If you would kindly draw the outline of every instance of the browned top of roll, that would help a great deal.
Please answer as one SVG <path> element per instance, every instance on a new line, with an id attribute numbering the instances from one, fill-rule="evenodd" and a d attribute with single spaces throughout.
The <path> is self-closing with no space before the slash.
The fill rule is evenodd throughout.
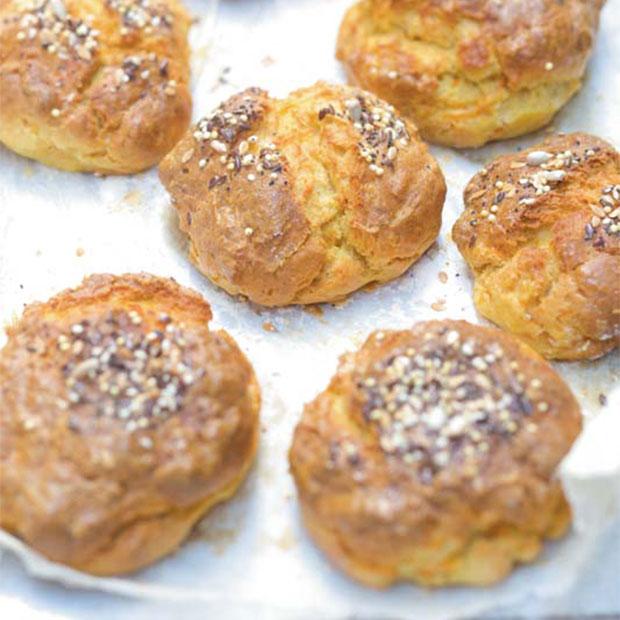
<path id="1" fill-rule="evenodd" d="M 15 533 L 53 559 L 90 570 L 101 553 L 107 557 L 104 572 L 122 572 L 140 565 L 140 549 L 134 549 L 132 558 L 116 542 L 132 530 L 137 541 L 160 537 L 162 551 L 152 553 L 150 560 L 167 551 L 168 537 L 176 518 L 183 523 L 191 511 L 235 482 L 256 448 L 259 392 L 251 366 L 227 333 L 209 331 L 210 308 L 201 296 L 169 280 L 143 274 L 119 276 L 97 275 L 87 278 L 80 287 L 62 292 L 45 303 L 29 304 L 20 320 L 8 328 L 8 342 L 0 353 L 0 443 L 2 527 Z"/>
<path id="2" fill-rule="evenodd" d="M 0 5 L 0 140 L 17 152 L 59 168 L 107 173 L 128 173 L 145 169 L 158 162 L 176 143 L 189 123 L 191 103 L 188 87 L 189 73 L 189 47 L 186 40 L 191 20 L 179 0 L 1 0 Z"/>
<path id="3" fill-rule="evenodd" d="M 468 551 L 467 541 L 497 526 L 498 538 L 502 530 L 539 534 L 551 516 L 538 511 L 557 491 L 553 475 L 581 429 L 580 409 L 571 392 L 549 364 L 516 339 L 496 329 L 477 326 L 463 321 L 431 321 L 416 324 L 411 330 L 374 332 L 358 351 L 342 356 L 338 370 L 325 391 L 307 405 L 296 429 L 290 455 L 291 465 L 310 527 L 333 543 L 324 544 L 339 564 L 348 555 L 345 567 L 367 565 L 367 574 L 388 570 L 403 561 L 403 549 L 416 558 L 417 578 L 427 583 L 441 583 L 451 565 L 448 560 Z M 441 575 L 437 582 L 432 579 L 433 569 Z M 489 557 L 494 557 L 493 544 L 489 541 Z M 417 548 L 427 550 L 416 557 Z"/>
<path id="4" fill-rule="evenodd" d="M 383 281 L 400 273 L 432 243 L 439 229 L 445 186 L 440 170 L 412 125 L 400 119 L 391 106 L 360 90 L 320 82 L 281 99 L 271 98 L 266 92 L 254 88 L 235 95 L 196 125 L 160 165 L 160 176 L 171 195 L 183 230 L 190 235 L 192 258 L 213 281 L 232 293 L 241 293 L 266 306 L 335 300 L 372 281 Z"/>

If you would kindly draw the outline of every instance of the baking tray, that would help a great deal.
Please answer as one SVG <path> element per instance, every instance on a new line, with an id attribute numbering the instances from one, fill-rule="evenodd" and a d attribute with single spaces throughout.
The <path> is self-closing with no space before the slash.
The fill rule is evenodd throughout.
<path id="1" fill-rule="evenodd" d="M 418 263 L 397 281 L 354 294 L 344 305 L 268 310 L 231 297 L 211 284 L 186 260 L 186 239 L 178 232 L 175 215 L 154 170 L 131 177 L 105 178 L 55 171 L 0 149 L 0 321 L 13 321 L 28 301 L 41 300 L 95 272 L 123 273 L 142 270 L 173 278 L 201 292 L 213 306 L 214 324 L 228 330 L 253 362 L 263 390 L 261 447 L 255 468 L 235 498 L 207 515 L 190 541 L 175 554 L 139 574 L 125 578 L 94 578 L 49 562 L 6 533 L 0 533 L 0 549 L 17 554 L 33 577 L 136 597 L 132 618 L 148 617 L 169 607 L 184 617 L 214 613 L 221 617 L 312 618 L 446 618 L 476 615 L 500 605 L 515 604 L 526 597 L 559 595 L 584 571 L 605 525 L 620 514 L 620 386 L 620 354 L 589 363 L 554 364 L 580 399 L 587 425 L 561 471 L 576 516 L 572 535 L 547 547 L 537 563 L 517 569 L 505 582 L 487 589 L 452 588 L 432 591 L 404 584 L 382 592 L 362 588 L 337 572 L 315 548 L 301 526 L 293 484 L 288 471 L 287 449 L 304 404 L 326 385 L 342 352 L 356 348 L 374 328 L 402 328 L 422 319 L 461 318 L 484 324 L 472 306 L 471 278 L 449 235 L 452 224 L 462 209 L 462 191 L 469 178 L 491 157 L 539 142 L 547 131 L 588 130 L 620 146 L 620 1 L 610 0 L 603 12 L 599 37 L 583 88 L 546 131 L 476 150 L 432 149 L 445 174 L 449 188 L 440 238 Z M 194 119 L 198 119 L 230 94 L 249 86 L 260 86 L 279 96 L 320 79 L 344 82 L 344 74 L 333 57 L 338 24 L 350 0 L 221 0 L 188 2 L 198 20 L 193 33 Z"/>

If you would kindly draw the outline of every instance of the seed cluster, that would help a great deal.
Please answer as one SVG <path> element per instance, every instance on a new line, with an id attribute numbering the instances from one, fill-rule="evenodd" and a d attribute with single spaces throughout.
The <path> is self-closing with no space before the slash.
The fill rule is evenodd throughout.
<path id="1" fill-rule="evenodd" d="M 144 55 L 133 55 L 125 57 L 121 65 L 117 70 L 117 89 L 128 83 L 138 81 L 148 83 L 155 77 L 166 79 L 164 87 L 164 91 L 167 95 L 171 96 L 176 93 L 177 84 L 175 80 L 168 80 L 169 70 L 169 63 L 168 59 L 159 59 L 155 53 L 151 53 Z"/>
<path id="2" fill-rule="evenodd" d="M 91 60 L 98 47 L 97 39 L 100 33 L 83 20 L 75 19 L 68 15 L 63 0 L 26 0 L 23 4 L 23 10 L 19 23 L 20 29 L 16 35 L 18 41 L 36 40 L 50 54 L 55 55 L 64 61 L 74 55 L 83 60 Z"/>
<path id="3" fill-rule="evenodd" d="M 393 107 L 378 100 L 359 95 L 345 100 L 343 110 L 338 110 L 332 105 L 321 108 L 318 113 L 319 120 L 323 120 L 326 116 L 331 115 L 347 119 L 362 137 L 358 146 L 359 155 L 368 163 L 369 169 L 378 176 L 382 176 L 387 168 L 393 168 L 396 159 L 400 148 L 406 147 L 409 143 L 410 137 L 403 121 L 396 116 Z"/>
<path id="4" fill-rule="evenodd" d="M 566 175 L 565 169 L 578 165 L 583 159 L 571 150 L 567 150 L 554 154 L 544 151 L 535 151 L 531 152 L 527 155 L 525 163 L 527 167 L 536 169 L 530 176 L 522 176 L 519 180 L 519 184 L 526 188 L 533 188 L 536 196 L 549 192 L 553 186 L 563 181 Z M 585 149 L 583 156 L 584 161 L 596 153 L 591 149 Z"/>
<path id="5" fill-rule="evenodd" d="M 210 177 L 208 184 L 209 190 L 225 184 L 231 180 L 234 175 L 242 175 L 250 182 L 254 182 L 259 177 L 268 176 L 270 186 L 275 183 L 284 169 L 281 154 L 273 142 L 261 140 L 254 134 L 240 140 L 242 134 L 250 131 L 254 122 L 260 117 L 261 111 L 255 97 L 249 95 L 244 97 L 234 106 L 229 109 L 221 106 L 202 119 L 196 124 L 193 134 L 196 146 L 187 150 L 181 157 L 181 163 L 186 164 L 196 157 L 198 167 L 203 170 L 212 159 L 220 163 L 223 172 Z"/>
<path id="6" fill-rule="evenodd" d="M 584 240 L 588 241 L 594 238 L 597 232 L 603 231 L 610 235 L 616 235 L 620 234 L 620 185 L 608 185 L 603 190 L 598 204 L 589 205 L 592 212 L 592 217 L 585 227 L 584 236 Z M 604 246 L 604 239 L 600 234 L 594 241 L 595 247 Z"/>
<path id="7" fill-rule="evenodd" d="M 519 175 L 516 180 L 511 173 L 507 179 L 496 179 L 492 184 L 492 194 L 489 204 L 487 187 L 469 197 L 474 200 L 483 197 L 481 211 L 472 213 L 490 222 L 495 222 L 503 199 L 519 196 L 518 203 L 523 206 L 530 206 L 536 203 L 537 197 L 546 194 L 563 182 L 566 177 L 567 170 L 579 165 L 600 151 L 599 147 L 585 148 L 581 154 L 571 149 L 555 153 L 541 150 L 529 152 L 523 160 L 513 162 L 509 167 Z M 489 170 L 483 169 L 480 173 L 482 177 L 489 177 Z M 470 225 L 476 226 L 479 221 L 475 218 L 470 220 Z"/>
<path id="8" fill-rule="evenodd" d="M 155 29 L 165 27 L 170 28 L 173 23 L 173 18 L 171 14 L 166 11 L 164 6 L 151 0 L 106 0 L 106 5 L 113 10 L 121 15 L 123 26 L 121 29 L 121 34 L 126 35 L 133 29 L 142 30 L 147 34 L 151 34 Z"/>
<path id="9" fill-rule="evenodd" d="M 149 428 L 178 411 L 188 388 L 203 375 L 204 371 L 193 368 L 189 354 L 191 345 L 182 324 L 175 324 L 167 314 L 160 314 L 156 322 L 157 328 L 150 331 L 144 330 L 142 317 L 136 310 L 128 311 L 113 311 L 103 320 L 95 322 L 87 320 L 72 325 L 69 332 L 58 337 L 56 344 L 59 351 L 68 353 L 70 357 L 62 369 L 68 393 L 68 401 L 64 407 L 77 410 L 83 406 L 95 407 L 97 416 L 119 419 L 128 432 Z M 79 428 L 79 418 L 75 415 L 69 422 Z"/>
<path id="10" fill-rule="evenodd" d="M 456 461 L 464 464 L 464 470 L 475 476 L 480 458 L 490 451 L 494 442 L 503 441 L 523 429 L 527 432 L 536 432 L 538 426 L 527 419 L 535 410 L 546 412 L 550 406 L 540 398 L 541 381 L 537 379 L 527 382 L 517 362 L 508 358 L 498 343 L 482 343 L 473 338 L 464 338 L 459 331 L 444 327 L 426 334 L 422 345 L 395 351 L 388 359 L 378 363 L 358 384 L 365 396 L 364 417 L 378 429 L 380 446 L 385 453 L 414 466 L 421 481 L 429 484 L 438 472 Z"/>
<path id="11" fill-rule="evenodd" d="M 99 48 L 98 38 L 101 33 L 91 26 L 94 18 L 91 14 L 83 20 L 75 18 L 69 15 L 63 0 L 23 0 L 20 6 L 22 11 L 19 20 L 20 28 L 16 36 L 18 41 L 36 40 L 49 54 L 55 55 L 63 61 L 75 57 L 85 61 L 92 61 Z M 106 0 L 107 6 L 122 16 L 121 35 L 127 34 L 130 28 L 139 28 L 148 33 L 156 27 L 171 27 L 173 18 L 165 10 L 165 6 L 152 4 L 149 0 Z M 164 87 L 164 93 L 169 96 L 174 96 L 178 90 L 176 80 L 168 79 L 169 63 L 168 59 L 159 60 L 155 54 L 126 56 L 117 72 L 116 91 L 125 84 L 139 79 L 145 83 L 155 74 L 166 80 Z M 51 117 L 58 118 L 63 113 L 59 107 L 55 107 L 50 110 Z M 71 93 L 64 99 L 64 103 L 71 104 L 75 98 L 77 93 Z"/>

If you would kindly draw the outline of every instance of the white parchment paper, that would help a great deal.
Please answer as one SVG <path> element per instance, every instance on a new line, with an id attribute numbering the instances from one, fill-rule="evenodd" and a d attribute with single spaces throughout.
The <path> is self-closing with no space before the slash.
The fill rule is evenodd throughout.
<path id="1" fill-rule="evenodd" d="M 137 575 L 120 579 L 94 578 L 46 561 L 14 538 L 0 531 L 0 548 L 18 554 L 33 577 L 137 597 L 134 618 L 145 618 L 169 605 L 184 618 L 214 613 L 226 618 L 264 617 L 269 618 L 443 618 L 467 616 L 532 597 L 557 595 L 566 590 L 581 571 L 587 570 L 588 558 L 606 524 L 620 513 L 620 355 L 616 353 L 594 363 L 556 364 L 582 404 L 587 427 L 561 470 L 575 513 L 575 528 L 569 538 L 547 546 L 538 563 L 517 569 L 507 581 L 493 588 L 429 591 L 405 584 L 380 593 L 358 586 L 334 570 L 312 544 L 301 526 L 286 456 L 293 428 L 305 403 L 326 385 L 341 352 L 357 347 L 372 329 L 406 327 L 419 320 L 451 317 L 483 322 L 472 306 L 470 276 L 448 233 L 461 210 L 462 188 L 477 169 L 494 156 L 541 140 L 544 132 L 470 152 L 433 148 L 449 185 L 441 235 L 430 251 L 399 280 L 370 292 L 360 292 L 340 307 L 324 306 L 319 313 L 297 308 L 266 310 L 232 298 L 212 285 L 186 261 L 186 244 L 155 171 L 129 177 L 99 179 L 89 175 L 63 173 L 26 160 L 0 148 L 0 322 L 15 320 L 26 303 L 45 298 L 95 272 L 120 273 L 143 270 L 173 278 L 203 293 L 213 306 L 215 325 L 228 329 L 253 362 L 263 389 L 262 433 L 258 464 L 236 497 L 207 516 L 193 538 L 172 556 Z M 279 96 L 319 79 L 344 81 L 333 55 L 338 24 L 349 0 L 221 0 L 215 20 L 215 0 L 195 0 L 188 5 L 201 19 L 193 31 L 195 118 L 199 118 L 233 92 L 255 84 Z M 620 0 L 608 0 L 596 49 L 583 90 L 557 117 L 553 128 L 564 131 L 587 130 L 620 145 Z"/>

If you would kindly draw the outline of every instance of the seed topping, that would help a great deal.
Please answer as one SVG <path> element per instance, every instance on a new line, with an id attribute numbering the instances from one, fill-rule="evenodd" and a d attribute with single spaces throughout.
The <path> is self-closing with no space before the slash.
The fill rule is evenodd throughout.
<path id="1" fill-rule="evenodd" d="M 104 320 L 95 322 L 87 320 L 74 324 L 69 331 L 58 336 L 56 343 L 58 350 L 67 353 L 69 357 L 62 369 L 70 408 L 78 410 L 85 405 L 95 407 L 97 417 L 115 418 L 120 421 L 128 432 L 150 428 L 180 410 L 187 390 L 204 374 L 204 370 L 194 368 L 191 361 L 192 340 L 182 324 L 175 324 L 167 314 L 161 314 L 155 321 L 156 327 L 148 332 L 145 328 L 146 320 L 138 310 L 110 312 Z"/>
<path id="2" fill-rule="evenodd" d="M 620 185 L 607 185 L 603 189 L 597 204 L 590 204 L 591 217 L 584 230 L 584 240 L 588 241 L 593 240 L 594 247 L 604 247 L 605 243 L 603 233 L 610 235 L 620 235 Z"/>
<path id="3" fill-rule="evenodd" d="M 106 5 L 122 17 L 122 23 L 121 34 L 126 35 L 132 30 L 142 30 L 147 34 L 151 34 L 155 29 L 164 28 L 170 28 L 173 23 L 173 18 L 163 3 L 155 2 L 152 0 L 106 0 Z"/>
<path id="4" fill-rule="evenodd" d="M 177 81 L 168 79 L 167 68 L 164 74 L 161 69 L 164 62 L 153 52 L 146 54 L 137 54 L 126 56 L 116 71 L 116 82 L 114 89 L 118 91 L 125 85 L 131 83 L 138 83 L 142 85 L 153 84 L 156 79 L 163 84 L 164 93 L 169 96 L 176 95 Z"/>
<path id="5" fill-rule="evenodd" d="M 19 30 L 16 37 L 19 42 L 35 41 L 48 53 L 64 60 L 75 58 L 84 61 L 91 61 L 98 52 L 100 45 L 99 40 L 100 32 L 92 26 L 94 15 L 88 15 L 82 20 L 69 15 L 64 0 L 21 0 L 22 13 L 19 19 Z M 172 23 L 172 15 L 168 14 L 165 5 L 156 3 L 151 0 L 106 0 L 106 6 L 122 15 L 123 19 L 121 34 L 129 32 L 129 28 L 139 28 L 149 32 L 156 27 L 170 27 Z M 175 80 L 168 79 L 169 59 L 160 59 L 153 53 L 144 55 L 132 55 L 125 57 L 116 73 L 117 84 L 113 87 L 116 91 L 129 82 L 140 81 L 146 84 L 154 77 L 158 76 L 164 79 L 164 93 L 168 96 L 174 96 L 178 90 Z M 64 103 L 71 104 L 77 95 L 74 91 L 64 98 Z M 51 114 L 55 119 L 63 112 L 60 107 L 51 109 Z"/>
<path id="6" fill-rule="evenodd" d="M 407 146 L 410 140 L 409 134 L 403 121 L 397 117 L 393 106 L 384 103 L 367 95 L 358 95 L 344 101 L 344 106 L 338 109 L 332 104 L 321 107 L 318 111 L 319 122 L 331 115 L 348 120 L 359 134 L 361 139 L 358 143 L 358 151 L 360 155 L 368 164 L 368 168 L 378 176 L 382 176 L 388 168 L 393 168 L 400 149 Z"/>
<path id="7" fill-rule="evenodd" d="M 248 135 L 253 125 L 262 116 L 262 108 L 254 95 L 260 91 L 250 89 L 250 94 L 241 98 L 234 106 L 221 106 L 199 121 L 194 127 L 193 136 L 198 148 L 194 149 L 188 161 L 196 154 L 198 169 L 204 169 L 210 161 L 218 161 L 226 174 L 217 174 L 210 178 L 208 184 L 209 190 L 224 184 L 237 175 L 251 183 L 262 177 L 267 177 L 271 186 L 279 179 L 284 169 L 281 153 L 270 139 L 260 139 L 254 135 Z"/>
<path id="8" fill-rule="evenodd" d="M 374 365 L 371 371 L 359 380 L 358 385 L 365 397 L 364 416 L 377 430 L 381 449 L 388 456 L 401 459 L 416 468 L 417 475 L 423 483 L 430 483 L 435 475 L 453 463 L 458 462 L 474 476 L 482 459 L 495 443 L 507 441 L 529 423 L 529 432 L 535 432 L 536 426 L 529 418 L 535 410 L 548 411 L 549 405 L 541 399 L 542 382 L 537 378 L 527 382 L 516 361 L 509 359 L 499 343 L 482 343 L 474 337 L 464 337 L 458 330 L 441 327 L 426 335 L 423 344 L 395 350 L 384 360 Z"/>
<path id="9" fill-rule="evenodd" d="M 469 222 L 473 227 L 478 224 L 479 218 L 491 222 L 496 222 L 501 214 L 501 204 L 504 199 L 518 196 L 518 204 L 523 207 L 535 206 L 538 198 L 561 186 L 567 177 L 568 171 L 586 161 L 600 150 L 600 147 L 578 149 L 579 143 L 576 143 L 575 148 L 557 152 L 538 150 L 531 151 L 522 159 L 511 163 L 507 178 L 499 179 L 491 174 L 493 165 L 479 174 L 484 184 L 484 188 L 472 195 L 470 199 L 475 200 L 480 199 L 481 206 L 480 210 L 472 209 L 471 213 L 475 216 Z"/>
<path id="10" fill-rule="evenodd" d="M 98 48 L 98 37 L 100 33 L 84 20 L 74 18 L 68 14 L 63 0 L 24 0 L 21 4 L 22 12 L 19 22 L 20 29 L 16 35 L 17 41 L 36 41 L 48 53 L 64 60 L 74 57 L 87 61 L 92 59 Z"/>

